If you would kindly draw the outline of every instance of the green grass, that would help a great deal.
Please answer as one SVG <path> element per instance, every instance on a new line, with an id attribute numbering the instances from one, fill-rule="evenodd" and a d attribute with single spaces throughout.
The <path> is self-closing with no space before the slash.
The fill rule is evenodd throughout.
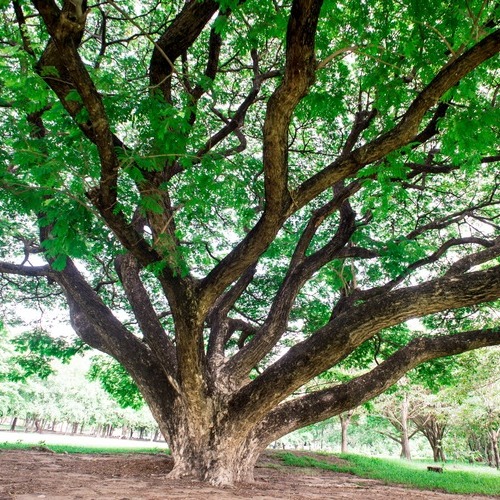
<path id="1" fill-rule="evenodd" d="M 375 458 L 350 454 L 337 456 L 345 461 L 347 465 L 336 465 L 322 460 L 319 454 L 317 459 L 306 456 L 298 456 L 291 453 L 279 453 L 286 465 L 302 467 L 315 467 L 338 472 L 350 473 L 362 477 L 380 480 L 387 484 L 400 484 L 419 489 L 439 490 L 455 494 L 467 494 L 500 495 L 500 472 L 495 469 L 483 466 L 472 466 L 456 463 L 444 464 L 442 474 L 427 471 L 427 465 L 442 465 L 431 462 Z"/>
<path id="2" fill-rule="evenodd" d="M 57 453 L 74 453 L 97 454 L 147 453 L 152 454 L 169 453 L 169 451 L 158 447 L 119 447 L 101 447 L 78 445 L 69 445 L 47 444 L 42 439 L 38 444 L 17 442 L 16 443 L 6 442 L 0 443 L 0 450 L 7 450 L 18 449 L 27 450 L 36 448 L 41 446 Z"/>

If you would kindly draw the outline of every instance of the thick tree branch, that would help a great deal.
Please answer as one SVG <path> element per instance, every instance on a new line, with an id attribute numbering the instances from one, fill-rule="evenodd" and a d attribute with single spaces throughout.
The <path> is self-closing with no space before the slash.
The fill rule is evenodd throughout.
<path id="1" fill-rule="evenodd" d="M 364 303 L 355 305 L 318 330 L 307 339 L 290 348 L 288 352 L 268 368 L 258 377 L 240 390 L 234 399 L 233 404 L 240 408 L 241 414 L 258 412 L 263 415 L 278 402 L 284 399 L 309 380 L 339 362 L 360 345 L 381 330 L 412 318 L 495 300 L 500 296 L 500 266 L 496 266 L 484 271 L 479 271 L 458 276 L 440 278 L 417 285 L 396 290 L 378 296 Z"/>
<path id="2" fill-rule="evenodd" d="M 42 16 L 52 38 L 49 42 L 37 66 L 43 78 L 56 94 L 65 108 L 89 139 L 97 146 L 101 165 L 101 177 L 99 186 L 89 193 L 89 197 L 107 223 L 127 249 L 134 253 L 143 266 L 159 260 L 159 256 L 148 244 L 141 235 L 136 232 L 121 211 L 116 211 L 118 173 L 120 165 L 114 148 L 124 146 L 111 131 L 105 108 L 90 76 L 77 51 L 84 29 L 84 23 L 72 21 L 71 12 L 75 10 L 71 3 L 65 1 L 63 11 L 59 11 L 55 3 L 35 1 L 35 6 Z M 75 89 L 80 96 L 83 102 L 66 98 Z M 77 118 L 84 108 L 88 113 L 89 119 L 83 122 Z M 56 67 L 58 74 L 57 78 L 46 72 L 44 68 Z M 86 2 L 81 7 L 86 10 Z"/>
<path id="3" fill-rule="evenodd" d="M 287 33 L 286 46 L 286 60 L 283 81 L 270 98 L 268 103 L 263 133 L 263 154 L 266 209 L 281 214 L 291 205 L 291 198 L 288 189 L 288 155 L 287 148 L 289 127 L 292 115 L 296 107 L 314 81 L 316 65 L 315 54 L 315 34 L 322 2 L 317 0 L 295 0 L 292 4 Z"/>
<path id="4" fill-rule="evenodd" d="M 158 401 L 168 402 L 167 404 L 172 405 L 178 394 L 176 382 L 165 376 L 165 370 L 153 361 L 146 347 L 135 338 L 135 346 L 127 346 L 120 334 L 120 328 L 115 332 L 115 325 L 106 324 L 106 318 L 101 322 L 96 322 L 93 316 L 92 307 L 88 309 L 80 302 L 80 298 L 66 291 L 66 296 L 70 311 L 70 318 L 72 326 L 80 338 L 89 345 L 112 356 L 122 364 L 135 381 L 142 389 L 141 393 L 156 418 L 160 417 L 163 410 Z M 118 338 L 113 339 L 114 333 L 118 334 Z M 127 332 L 125 328 L 121 327 L 122 331 Z M 106 333 L 106 327 L 111 329 Z M 111 348 L 110 343 L 115 345 Z"/>
<path id="5" fill-rule="evenodd" d="M 219 64 L 220 54 L 222 46 L 222 37 L 213 27 L 210 32 L 209 44 L 208 51 L 207 64 L 203 75 L 211 80 L 214 80 L 217 74 Z M 193 104 L 194 106 L 206 91 L 202 85 L 198 84 L 190 93 L 193 100 Z M 195 116 L 194 114 L 190 123 L 194 123 Z M 223 16 L 227 16 L 230 12 L 226 11 Z M 220 19 L 221 15 L 220 13 L 215 23 Z"/>
<path id="6" fill-rule="evenodd" d="M 50 277 L 52 272 L 48 265 L 42 266 L 34 266 L 18 265 L 10 263 L 4 262 L 0 262 L 0 274 L 12 274 L 21 276 L 34 277 Z"/>
<path id="7" fill-rule="evenodd" d="M 184 7 L 157 42 L 154 47 L 150 63 L 150 83 L 156 89 L 160 90 L 165 102 L 171 102 L 171 78 L 174 71 L 173 63 L 194 43 L 205 26 L 219 8 L 218 2 L 211 0 L 205 0 L 203 1 L 191 1 L 186 3 Z"/>
<path id="8" fill-rule="evenodd" d="M 288 26 L 286 44 L 286 58 L 284 76 L 281 84 L 269 99 L 263 131 L 263 153 L 265 196 L 264 214 L 244 240 L 212 270 L 202 283 L 201 288 L 203 308 L 207 311 L 217 296 L 244 272 L 264 252 L 276 235 L 285 220 L 285 214 L 292 202 L 288 189 L 288 159 L 287 155 L 288 131 L 292 115 L 296 107 L 314 80 L 316 63 L 314 54 L 316 29 L 322 1 L 316 0 L 294 0 L 292 7 Z"/>
<path id="9" fill-rule="evenodd" d="M 323 266 L 334 258 L 346 245 L 355 230 L 355 215 L 346 199 L 351 192 L 357 190 L 354 182 L 350 189 L 338 187 L 336 195 L 333 200 L 314 212 L 299 241 L 291 261 L 289 269 L 276 295 L 265 323 L 251 341 L 247 344 L 229 361 L 224 369 L 226 376 L 232 379 L 236 384 L 246 379 L 252 368 L 267 354 L 271 351 L 286 330 L 289 316 L 298 292 L 307 280 Z M 306 251 L 317 229 L 326 218 L 340 208 L 340 219 L 338 230 L 328 243 L 311 255 L 306 256 Z"/>
<path id="10" fill-rule="evenodd" d="M 50 28 L 52 30 L 52 26 L 55 26 L 58 22 L 61 14 L 61 10 L 54 0 L 49 0 L 45 1 L 39 0 L 33 0 L 33 4 L 42 16 L 47 24 Z M 54 35 L 52 31 L 49 31 L 51 35 Z"/>
<path id="11" fill-rule="evenodd" d="M 89 345 L 111 355 L 121 363 L 131 374 L 141 387 L 148 387 L 147 378 L 157 379 L 157 389 L 167 393 L 171 402 L 177 393 L 177 387 L 174 381 L 165 374 L 165 369 L 155 360 L 150 351 L 143 342 L 124 327 L 89 285 L 70 259 L 68 259 L 64 270 L 53 274 L 54 279 L 63 289 L 70 307 L 70 316 L 71 322 L 77 334 Z M 158 403 L 154 401 L 156 396 L 152 392 L 143 394 L 147 400 L 155 408 Z M 148 391 L 152 391 L 150 384 Z"/>
<path id="12" fill-rule="evenodd" d="M 484 250 L 464 257 L 455 262 L 448 270 L 445 275 L 450 276 L 460 274 L 469 271 L 473 267 L 485 263 L 494 259 L 495 258 L 500 256 L 500 237 L 497 237 L 493 244 L 488 248 Z"/>
<path id="13" fill-rule="evenodd" d="M 28 35 L 26 27 L 26 19 L 24 13 L 20 4 L 18 0 L 13 0 L 13 5 L 17 22 L 19 27 L 19 30 L 25 52 L 34 57 L 35 57 L 35 53 L 32 47 L 31 41 Z"/>
<path id="14" fill-rule="evenodd" d="M 251 266 L 229 290 L 218 298 L 207 317 L 207 324 L 211 327 L 207 351 L 207 361 L 209 366 L 214 364 L 218 366 L 222 363 L 224 356 L 224 348 L 230 336 L 230 331 L 228 314 L 238 299 L 246 289 L 253 279 L 256 271 L 255 266 Z"/>
<path id="15" fill-rule="evenodd" d="M 269 441 L 297 429 L 339 414 L 356 407 L 384 392 L 407 372 L 422 363 L 439 357 L 455 355 L 475 349 L 500 344 L 500 328 L 493 328 L 459 333 L 454 335 L 421 337 L 413 340 L 371 371 L 344 384 L 320 391 L 308 394 L 300 398 L 283 403 L 270 413 L 256 432 L 265 432 L 268 437 Z M 289 417 L 296 414 L 296 418 Z"/>
<path id="16" fill-rule="evenodd" d="M 54 279 L 63 289 L 68 299 L 76 304 L 80 312 L 91 318 L 96 333 L 101 339 L 102 345 L 109 345 L 105 352 L 117 351 L 125 356 L 136 349 L 138 350 L 138 354 L 145 353 L 145 346 L 124 327 L 106 306 L 77 269 L 71 260 L 68 259 L 64 270 L 54 274 Z"/>
<path id="17" fill-rule="evenodd" d="M 116 262 L 116 268 L 132 309 L 137 320 L 145 341 L 150 347 L 169 377 L 174 378 L 175 376 L 177 361 L 175 355 L 175 347 L 166 334 L 153 307 L 148 294 L 139 276 L 140 268 L 137 261 L 131 254 L 117 256 Z"/>
<path id="18" fill-rule="evenodd" d="M 473 262 L 482 263 L 492 259 L 496 256 L 500 254 L 500 246 L 497 242 L 475 237 L 470 237 L 466 238 L 453 238 L 443 243 L 437 250 L 427 257 L 418 260 L 409 265 L 396 277 L 383 285 L 367 289 L 357 289 L 346 299 L 351 303 L 362 300 L 367 300 L 380 294 L 394 289 L 400 284 L 413 272 L 429 264 L 436 262 L 445 255 L 450 248 L 473 244 L 490 248 L 487 251 L 477 252 L 459 260 L 458 262 L 452 265 L 445 275 L 457 274 L 465 272 L 473 266 Z"/>

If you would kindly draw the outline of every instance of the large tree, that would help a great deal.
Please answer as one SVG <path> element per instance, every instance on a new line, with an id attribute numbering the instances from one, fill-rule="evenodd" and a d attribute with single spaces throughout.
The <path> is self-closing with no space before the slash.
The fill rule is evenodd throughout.
<path id="1" fill-rule="evenodd" d="M 293 430 L 352 409 L 385 390 L 411 368 L 432 359 L 500 343 L 500 327 L 490 320 L 470 331 L 466 321 L 451 334 L 413 337 L 404 323 L 411 318 L 435 314 L 474 315 L 476 304 L 492 303 L 500 297 L 498 167 L 498 53 L 500 49 L 497 2 L 487 0 L 342 2 L 326 0 L 239 0 L 105 1 L 92 5 L 85 0 L 1 0 L 1 117 L 2 143 L 0 170 L 3 301 L 25 294 L 51 298 L 62 291 L 75 332 L 91 346 L 113 356 L 134 379 L 170 445 L 175 462 L 172 476 L 191 475 L 218 485 L 251 479 L 256 458 L 269 443 Z M 353 380 L 324 387 L 308 382 L 355 353 L 373 355 L 378 364 Z"/>

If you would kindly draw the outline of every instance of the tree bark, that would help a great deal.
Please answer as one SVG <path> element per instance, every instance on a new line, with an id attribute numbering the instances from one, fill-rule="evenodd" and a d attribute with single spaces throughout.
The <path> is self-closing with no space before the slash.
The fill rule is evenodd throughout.
<path id="1" fill-rule="evenodd" d="M 348 453 L 348 429 L 353 412 L 352 411 L 340 414 L 339 417 L 341 424 L 341 453 Z"/>
<path id="2" fill-rule="evenodd" d="M 401 426 L 401 443 L 402 447 L 401 452 L 401 457 L 407 460 L 411 460 L 411 454 L 409 433 L 409 429 L 408 425 L 409 421 L 409 404 L 407 395 L 405 393 L 401 406 L 400 422 Z"/>

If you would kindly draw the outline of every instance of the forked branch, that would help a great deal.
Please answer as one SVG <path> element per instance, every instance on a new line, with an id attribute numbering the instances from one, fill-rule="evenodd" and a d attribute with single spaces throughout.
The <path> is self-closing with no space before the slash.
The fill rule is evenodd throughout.
<path id="1" fill-rule="evenodd" d="M 322 2 L 318 0 L 294 0 L 287 30 L 286 59 L 282 84 L 275 90 L 268 103 L 263 133 L 263 150 L 265 201 L 264 213 L 261 218 L 240 244 L 235 247 L 209 274 L 201 284 L 202 308 L 207 312 L 216 299 L 231 283 L 239 278 L 258 258 L 267 248 L 278 232 L 285 220 L 292 202 L 288 188 L 288 132 L 292 114 L 314 80 L 316 64 L 314 54 L 316 29 Z"/>

